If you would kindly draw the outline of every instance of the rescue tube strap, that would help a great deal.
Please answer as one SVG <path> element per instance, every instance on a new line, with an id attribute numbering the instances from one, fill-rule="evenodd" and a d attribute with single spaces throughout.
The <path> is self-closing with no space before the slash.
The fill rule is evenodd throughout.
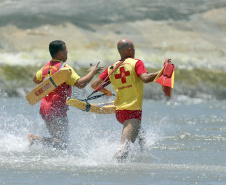
<path id="1" fill-rule="evenodd" d="M 56 88 L 58 87 L 55 83 L 51 77 L 49 77 L 49 79 Z"/>
<path id="2" fill-rule="evenodd" d="M 88 112 L 89 112 L 91 106 L 87 101 L 86 104 L 87 102 L 86 109 L 83 111 Z"/>
<path id="3" fill-rule="evenodd" d="M 103 81 L 93 92 L 96 92 L 100 90 L 111 83 L 112 82 L 108 81 L 106 83 L 106 81 L 113 72 L 127 59 L 123 59 L 125 60 L 121 60 L 113 69 Z"/>
<path id="4" fill-rule="evenodd" d="M 107 94 L 99 94 L 101 95 L 97 95 L 95 96 L 89 97 L 86 99 L 84 101 L 96 99 L 101 97 Z"/>

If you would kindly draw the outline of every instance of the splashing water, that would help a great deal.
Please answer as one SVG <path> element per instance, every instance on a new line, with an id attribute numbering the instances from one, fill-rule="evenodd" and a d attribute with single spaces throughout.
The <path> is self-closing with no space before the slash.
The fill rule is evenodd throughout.
<path id="1" fill-rule="evenodd" d="M 84 179 L 91 179 L 92 184 L 95 184 L 95 178 L 99 183 L 107 184 L 107 182 L 130 184 L 135 182 L 138 183 L 143 178 L 143 184 L 149 184 L 150 179 L 158 184 L 165 184 L 166 179 L 174 184 L 178 184 L 176 178 L 180 177 L 181 183 L 210 182 L 222 182 L 225 178 L 226 168 L 222 165 L 225 160 L 224 156 L 225 150 L 223 146 L 225 142 L 225 122 L 224 116 L 225 108 L 224 103 L 217 102 L 213 103 L 194 100 L 183 98 L 168 102 L 152 101 L 149 100 L 144 102 L 142 125 L 146 133 L 146 144 L 144 152 L 140 152 L 140 147 L 137 141 L 131 148 L 131 152 L 127 160 L 122 163 L 116 162 L 113 157 L 119 147 L 122 128 L 122 125 L 117 122 L 114 115 L 97 115 L 83 112 L 71 107 L 68 113 L 70 124 L 70 143 L 67 151 L 60 151 L 37 144 L 29 148 L 26 137 L 29 132 L 42 136 L 48 136 L 45 126 L 38 113 L 39 104 L 31 108 L 25 100 L 26 99 L 16 98 L 1 100 L 2 107 L 0 117 L 2 121 L 0 125 L 0 169 L 4 182 L 9 182 L 16 177 L 22 181 L 19 182 L 28 181 L 32 181 L 36 176 L 39 177 L 38 183 L 49 182 L 49 178 L 53 177 L 55 183 L 60 182 L 64 185 L 79 178 L 79 182 L 90 182 Z M 207 175 L 202 175 L 204 170 Z M 15 174 L 22 174 L 19 176 Z"/>

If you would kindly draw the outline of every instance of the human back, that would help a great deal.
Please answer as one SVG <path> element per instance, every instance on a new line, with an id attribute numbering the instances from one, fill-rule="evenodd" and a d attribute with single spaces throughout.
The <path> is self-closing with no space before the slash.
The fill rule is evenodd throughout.
<path id="1" fill-rule="evenodd" d="M 43 118 L 47 120 L 51 120 L 56 117 L 66 116 L 66 113 L 68 109 L 68 105 L 66 105 L 66 101 L 67 97 L 70 97 L 72 92 L 72 87 L 65 82 L 62 84 L 53 91 L 46 96 L 42 99 L 40 109 L 40 113 Z M 58 71 L 65 65 L 62 61 L 56 60 L 50 60 L 42 69 L 42 79 L 48 78 L 48 76 L 52 75 Z"/>
<path id="2" fill-rule="evenodd" d="M 58 149 L 67 149 L 67 144 L 69 140 L 69 123 L 67 115 L 68 106 L 66 104 L 66 98 L 71 96 L 72 88 L 71 86 L 75 86 L 80 89 L 84 88 L 92 79 L 94 75 L 100 72 L 104 67 L 98 67 L 100 61 L 94 66 L 90 62 L 90 70 L 87 75 L 81 77 L 76 73 L 74 69 L 67 64 L 63 63 L 67 61 L 67 55 L 68 53 L 66 45 L 63 41 L 59 40 L 54 40 L 49 45 L 49 50 L 52 60 L 46 63 L 40 70 L 36 72 L 33 78 L 33 83 L 39 84 L 43 82 L 44 80 L 58 71 L 62 68 L 65 67 L 69 68 L 71 72 L 71 76 L 67 80 L 67 81 L 62 84 L 53 91 L 44 97 L 41 102 L 40 109 L 40 113 L 46 125 L 46 127 L 51 137 L 45 137 L 37 136 L 33 134 L 29 133 L 27 136 L 30 146 L 34 143 L 33 141 L 41 143 L 47 146 L 51 146 Z"/>
<path id="3" fill-rule="evenodd" d="M 116 110 L 141 110 L 142 108 L 143 88 L 143 83 L 137 75 L 136 72 L 135 67 L 137 63 L 140 60 L 129 57 L 129 58 L 124 59 L 124 61 L 109 77 L 113 87 L 116 92 L 117 96 L 117 97 L 114 104 L 116 106 Z M 112 71 L 111 67 L 108 68 L 108 74 Z M 120 61 L 117 61 L 113 66 L 117 65 Z"/>
<path id="4" fill-rule="evenodd" d="M 128 39 L 121 39 L 117 44 L 117 48 L 121 57 L 122 58 L 113 65 L 107 68 L 92 84 L 92 88 L 95 89 L 106 80 L 110 79 L 111 83 L 115 90 L 117 94 L 117 96 L 114 104 L 116 107 L 115 115 L 118 122 L 122 124 L 123 128 L 121 136 L 121 145 L 118 150 L 114 156 L 114 158 L 120 161 L 126 158 L 129 152 L 131 143 L 134 143 L 137 137 L 138 137 L 140 145 L 142 152 L 145 144 L 145 133 L 141 126 L 142 112 L 143 90 L 143 83 L 147 83 L 152 82 L 159 72 L 152 73 L 148 73 L 144 65 L 143 61 L 138 59 L 134 59 L 135 53 L 134 45 L 132 41 Z M 110 89 L 102 88 L 104 89 L 99 90 L 107 95 L 111 95 L 112 93 Z M 120 62 L 121 62 L 117 69 L 114 67 Z M 111 74 L 110 74 L 113 69 L 116 70 Z"/>

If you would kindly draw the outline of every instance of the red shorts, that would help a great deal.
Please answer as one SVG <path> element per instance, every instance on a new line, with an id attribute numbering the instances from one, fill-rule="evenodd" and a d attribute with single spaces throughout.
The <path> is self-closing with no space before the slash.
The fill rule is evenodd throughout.
<path id="1" fill-rule="evenodd" d="M 142 110 L 116 110 L 116 119 L 122 124 L 127 120 L 132 119 L 136 119 L 141 120 L 142 114 Z"/>

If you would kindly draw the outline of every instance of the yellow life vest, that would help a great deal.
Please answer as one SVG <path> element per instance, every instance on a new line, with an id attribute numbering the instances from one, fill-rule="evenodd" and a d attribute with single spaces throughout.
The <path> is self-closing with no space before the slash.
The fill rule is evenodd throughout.
<path id="1" fill-rule="evenodd" d="M 131 58 L 127 58 L 109 77 L 112 84 L 117 94 L 117 97 L 114 104 L 116 106 L 116 110 L 142 110 L 143 92 L 143 84 L 142 80 L 138 77 L 135 71 L 135 66 L 138 61 L 138 60 Z M 108 68 L 108 75 L 111 71 L 111 70 L 121 61 L 118 61 L 112 66 Z"/>

